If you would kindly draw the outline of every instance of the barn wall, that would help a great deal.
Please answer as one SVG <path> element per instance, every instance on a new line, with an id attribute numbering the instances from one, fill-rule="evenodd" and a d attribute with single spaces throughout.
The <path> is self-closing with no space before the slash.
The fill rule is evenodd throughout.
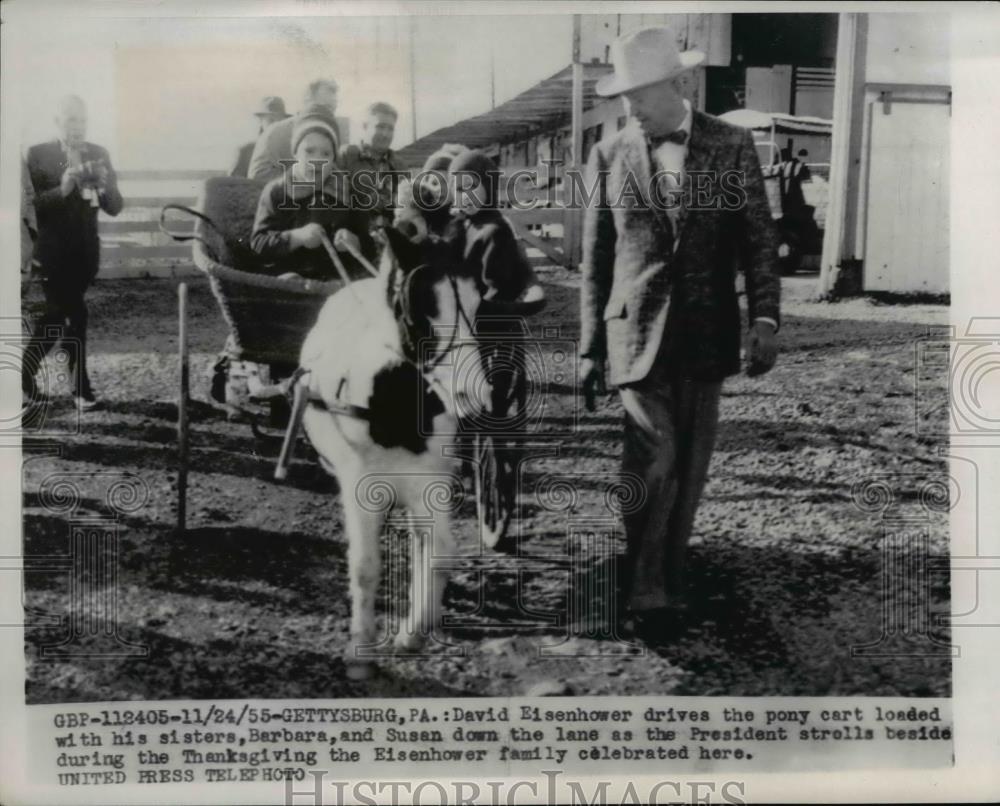
<path id="1" fill-rule="evenodd" d="M 949 42 L 950 19 L 948 14 L 906 13 L 875 13 L 869 15 L 866 79 L 871 83 L 950 84 Z"/>
<path id="2" fill-rule="evenodd" d="M 950 81 L 947 14 L 869 14 L 866 51 L 862 141 L 858 164 L 856 242 L 863 260 L 863 288 L 867 291 L 946 293 L 949 289 Z"/>

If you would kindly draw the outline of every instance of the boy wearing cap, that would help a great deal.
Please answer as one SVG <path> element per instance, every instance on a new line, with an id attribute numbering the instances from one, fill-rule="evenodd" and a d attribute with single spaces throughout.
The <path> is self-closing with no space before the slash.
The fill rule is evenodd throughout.
<path id="1" fill-rule="evenodd" d="M 399 181 L 404 175 L 390 146 L 393 138 L 398 116 L 396 109 L 388 103 L 380 101 L 369 105 L 363 127 L 362 143 L 346 145 L 341 152 L 338 165 L 347 173 L 357 206 L 368 208 L 371 227 L 377 228 L 391 223 L 393 216 L 393 206 Z"/>
<path id="2" fill-rule="evenodd" d="M 464 266 L 478 278 L 484 300 L 514 301 L 523 297 L 529 289 L 539 287 L 534 272 L 524 253 L 518 244 L 512 228 L 499 210 L 497 185 L 500 175 L 491 161 L 481 150 L 460 152 L 450 163 L 450 180 L 452 200 L 458 212 L 445 236 L 460 255 Z M 521 333 L 520 324 L 508 321 L 482 321 L 476 325 L 479 335 L 494 337 L 483 344 L 482 357 L 491 381 L 491 416 L 502 419 L 507 416 L 518 367 L 523 363 L 523 346 L 512 341 L 506 341 L 503 337 Z"/>
<path id="3" fill-rule="evenodd" d="M 371 260 L 375 257 L 374 243 L 367 231 L 367 215 L 362 211 L 353 211 L 345 200 L 349 197 L 341 187 L 343 176 L 334 172 L 338 143 L 336 123 L 326 108 L 318 105 L 306 109 L 296 119 L 292 135 L 292 149 L 295 161 L 290 171 L 268 183 L 262 191 L 251 237 L 251 247 L 262 260 L 266 268 L 275 274 L 296 275 L 307 279 L 330 280 L 339 276 L 329 256 L 323 248 L 324 233 L 342 251 L 350 244 Z M 343 263 L 352 276 L 368 276 L 354 259 L 345 253 Z"/>

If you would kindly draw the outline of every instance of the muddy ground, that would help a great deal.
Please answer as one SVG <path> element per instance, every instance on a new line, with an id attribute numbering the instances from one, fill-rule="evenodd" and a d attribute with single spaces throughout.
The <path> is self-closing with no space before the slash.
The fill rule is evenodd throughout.
<path id="1" fill-rule="evenodd" d="M 104 408 L 78 418 L 52 371 L 55 396 L 24 458 L 25 599 L 31 623 L 26 632 L 28 702 L 190 698 L 522 695 L 526 694 L 835 695 L 940 696 L 950 692 L 950 659 L 932 639 L 947 642 L 947 632 L 930 618 L 948 609 L 947 574 L 901 579 L 885 561 L 885 515 L 918 523 L 917 537 L 893 544 L 911 560 L 933 564 L 947 557 L 947 471 L 943 457 L 947 377 L 917 364 L 917 344 L 943 335 L 948 308 L 938 305 L 881 305 L 862 299 L 834 304 L 808 302 L 809 277 L 786 278 L 780 364 L 764 378 L 733 377 L 724 386 L 720 435 L 692 544 L 691 615 L 685 632 L 664 647 L 622 642 L 607 633 L 610 566 L 623 541 L 589 539 L 614 517 L 604 501 L 619 460 L 621 408 L 610 396 L 593 415 L 583 412 L 568 378 L 553 372 L 536 409 L 535 440 L 559 447 L 558 455 L 539 455 L 525 466 L 517 551 L 501 556 L 480 549 L 472 501 L 461 502 L 454 521 L 463 557 L 446 592 L 447 643 L 418 658 L 386 658 L 371 682 L 349 681 L 343 661 L 349 615 L 345 549 L 336 484 L 311 464 L 303 450 L 286 484 L 271 481 L 275 449 L 207 403 L 207 370 L 227 331 L 207 284 L 196 278 L 190 288 L 194 395 L 188 533 L 174 532 L 176 493 L 175 399 L 178 381 L 175 283 L 161 280 L 100 282 L 90 293 L 92 376 Z M 117 637 L 84 635 L 69 642 L 70 572 L 39 558 L 66 554 L 74 527 L 117 517 L 117 582 L 84 575 L 98 590 L 117 591 Z M 577 337 L 576 278 L 563 270 L 543 271 L 551 303 L 536 325 L 559 329 L 542 340 L 541 359 L 553 368 L 566 341 Z M 398 613 L 398 591 L 384 591 L 379 610 Z M 398 537 L 385 556 L 405 554 Z"/>

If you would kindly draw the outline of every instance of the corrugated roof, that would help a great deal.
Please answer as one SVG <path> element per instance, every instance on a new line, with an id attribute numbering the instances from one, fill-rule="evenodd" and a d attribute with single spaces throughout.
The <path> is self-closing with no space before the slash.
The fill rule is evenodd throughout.
<path id="1" fill-rule="evenodd" d="M 572 69 L 570 65 L 513 98 L 484 113 L 438 129 L 397 150 L 396 154 L 405 166 L 412 169 L 420 169 L 428 156 L 447 143 L 459 143 L 474 149 L 525 137 L 536 131 L 548 129 L 568 122 L 571 114 Z M 613 70 L 609 64 L 584 64 L 583 99 L 583 110 L 591 108 L 600 97 L 593 91 L 597 79 Z"/>

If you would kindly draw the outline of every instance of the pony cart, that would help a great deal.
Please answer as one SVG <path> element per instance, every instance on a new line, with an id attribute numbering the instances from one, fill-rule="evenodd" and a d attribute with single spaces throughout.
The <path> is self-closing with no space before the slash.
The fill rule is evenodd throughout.
<path id="1" fill-rule="evenodd" d="M 225 177 L 207 179 L 195 209 L 170 204 L 161 209 L 161 229 L 175 240 L 192 242 L 194 264 L 206 275 L 231 334 L 225 351 L 230 367 L 253 365 L 284 368 L 290 376 L 280 383 L 263 372 L 246 374 L 248 406 L 240 410 L 247 415 L 256 436 L 260 434 L 256 421 L 259 404 L 290 397 L 302 346 L 329 297 L 351 281 L 338 263 L 342 279 L 326 282 L 261 274 L 259 261 L 250 248 L 250 237 L 262 184 L 253 180 Z M 497 548 L 506 535 L 516 503 L 516 481 L 511 458 L 515 449 L 513 441 L 500 438 L 496 433 L 472 433 L 470 457 L 475 468 L 475 491 L 483 544 Z M 187 342 L 187 287 L 179 285 L 179 327 L 180 383 L 178 401 L 178 530 L 185 530 L 189 453 L 190 370 Z M 301 409 L 294 405 L 275 473 L 276 480 L 283 480 L 295 441 Z M 515 418 L 524 401 L 523 373 L 510 385 L 510 412 Z M 172 210 L 195 218 L 193 232 L 177 232 L 166 217 Z M 346 407 L 337 413 L 364 418 L 364 408 Z M 332 260 L 338 262 L 332 246 L 325 244 Z M 526 311 L 539 310 L 537 302 Z"/>

